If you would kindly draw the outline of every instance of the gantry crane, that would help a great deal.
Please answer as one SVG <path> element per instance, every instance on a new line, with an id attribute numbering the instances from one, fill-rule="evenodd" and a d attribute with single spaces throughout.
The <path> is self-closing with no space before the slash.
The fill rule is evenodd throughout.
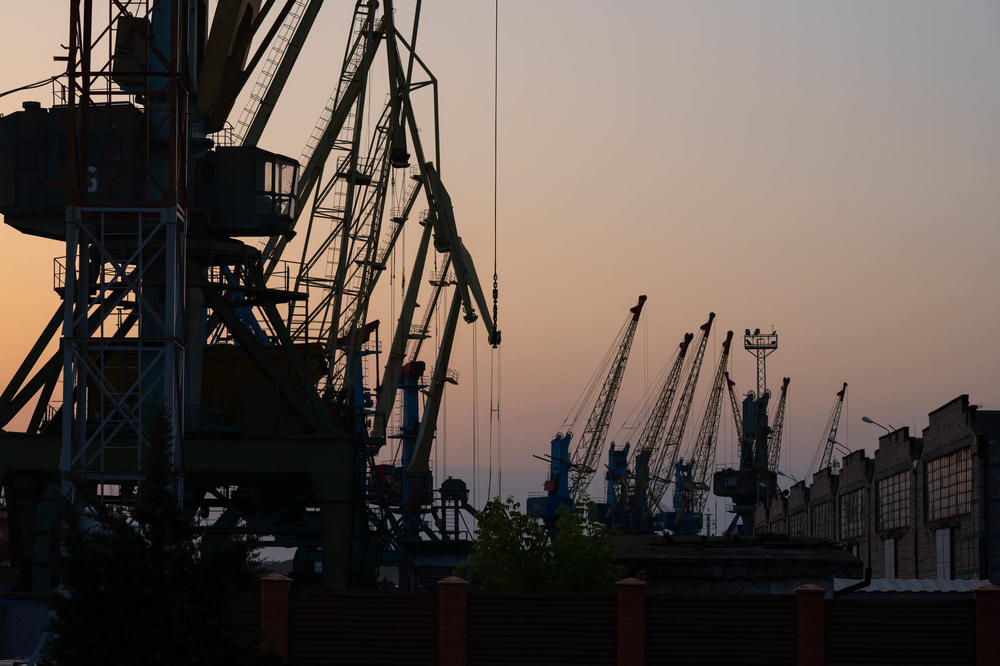
<path id="1" fill-rule="evenodd" d="M 692 451 L 691 458 L 684 466 L 684 474 L 677 475 L 678 481 L 675 488 L 673 518 L 671 522 L 669 513 L 665 521 L 667 527 L 678 533 L 697 534 L 702 528 L 702 515 L 709 490 L 708 475 L 715 458 L 715 450 L 721 413 L 723 384 L 727 376 L 726 370 L 729 358 L 733 332 L 728 331 L 722 346 L 722 353 L 713 379 L 705 412 Z M 676 467 L 681 468 L 680 460 Z"/>
<path id="2" fill-rule="evenodd" d="M 706 323 L 700 327 L 702 333 L 683 388 L 678 401 L 677 409 L 666 436 L 660 447 L 654 451 L 649 471 L 645 505 L 645 513 L 650 514 L 656 512 L 670 482 L 672 476 L 691 407 L 695 389 L 698 380 L 709 335 L 716 313 L 711 312 Z"/>
<path id="3" fill-rule="evenodd" d="M 847 384 L 845 381 L 840 391 L 836 395 L 833 406 L 824 431 L 825 438 L 820 442 L 813 460 L 812 472 L 817 472 L 831 465 L 834 451 L 838 447 L 842 449 L 846 448 L 836 440 L 843 404 L 846 396 Z"/>
<path id="4" fill-rule="evenodd" d="M 528 510 L 548 521 L 555 519 L 559 507 L 578 503 L 586 494 L 603 449 L 636 330 L 646 298 L 643 294 L 634 307 L 630 308 L 628 317 L 605 358 L 607 362 L 595 372 L 594 379 L 598 378 L 601 369 L 608 368 L 605 377 L 582 432 L 571 453 L 569 449 L 573 439 L 576 420 L 593 397 L 594 381 L 584 391 L 579 402 L 579 409 L 567 420 L 569 427 L 555 436 L 551 443 L 551 453 L 547 460 L 551 466 L 545 484 L 546 496 L 529 498 Z"/>
<path id="5" fill-rule="evenodd" d="M 396 28 L 394 1 L 356 0 L 339 77 L 302 155 L 302 163 L 257 147 L 323 2 L 318 0 L 220 2 L 210 22 L 208 3 L 185 0 L 111 4 L 104 27 L 88 0 L 72 0 L 62 104 L 44 110 L 37 102 L 0 119 L 0 150 L 33 189 L 0 204 L 4 222 L 28 234 L 62 241 L 67 255 L 56 260 L 55 288 L 63 302 L 0 396 L 0 438 L 11 505 L 39 507 L 64 478 L 84 478 L 109 488 L 131 483 L 140 476 L 149 415 L 161 409 L 167 416 L 179 495 L 212 513 L 206 530 L 246 530 L 273 536 L 275 545 L 296 548 L 296 573 L 321 571 L 324 586 L 373 583 L 378 564 L 377 549 L 398 541 L 398 515 L 423 516 L 431 510 L 422 491 L 395 500 L 373 479 L 374 455 L 390 436 L 406 441 L 408 488 L 429 487 L 428 461 L 444 386 L 455 379 L 447 367 L 460 313 L 468 323 L 481 317 L 491 345 L 501 338 L 468 250 L 462 241 L 442 174 L 435 120 L 433 155 L 425 154 L 411 97 L 420 89 L 433 90 L 435 119 L 438 81 L 415 51 L 419 6 L 408 41 Z M 369 320 L 368 307 L 419 196 L 427 200 L 420 243 L 381 379 L 367 367 L 379 352 L 379 322 Z M 48 552 L 49 527 L 33 514 L 16 517 L 26 526 L 13 554 L 37 573 L 37 591 L 47 591 L 46 561 L 31 563 L 32 552 Z M 436 307 L 443 302 L 448 313 L 429 386 L 421 381 L 417 356 Z M 440 254 L 445 274 L 434 276 L 420 334 L 411 326 L 429 252 Z M 388 58 L 387 102 L 368 116 L 370 101 L 383 99 L 370 73 L 379 51 Z M 260 65 L 248 104 L 233 129 L 229 120 L 235 100 Z M 407 402 L 401 434 L 386 431 L 400 387 Z M 24 438 L 11 437 L 10 422 L 34 401 Z M 41 357 L 62 324 L 63 345 L 47 362 Z M 421 389 L 428 389 L 422 413 L 417 408 Z M 409 525 L 427 533 L 422 517 Z M 19 474 L 41 481 L 24 485 Z"/>
<path id="6" fill-rule="evenodd" d="M 781 388 L 781 394 L 776 409 L 771 432 L 769 436 L 768 447 L 768 469 L 774 472 L 778 472 L 778 468 L 783 428 L 785 419 L 785 415 L 787 394 L 787 389 L 790 382 L 790 378 L 784 376 Z"/>

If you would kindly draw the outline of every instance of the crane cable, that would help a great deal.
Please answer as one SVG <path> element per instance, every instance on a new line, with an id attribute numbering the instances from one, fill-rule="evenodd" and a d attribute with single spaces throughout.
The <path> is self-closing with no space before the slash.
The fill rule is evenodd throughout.
<path id="1" fill-rule="evenodd" d="M 4 97 L 8 95 L 27 90 L 38 88 L 55 81 L 63 75 L 62 73 L 51 76 L 51 77 L 17 87 L 6 91 L 0 92 L 0 97 Z"/>
<path id="2" fill-rule="evenodd" d="M 493 262 L 493 320 L 494 334 L 499 332 L 498 317 L 498 153 L 498 52 L 499 30 L 499 0 L 494 1 L 494 68 L 493 179 L 493 229 L 494 233 Z M 489 457 L 488 500 L 492 489 L 493 460 L 494 456 L 494 415 L 496 422 L 496 454 L 498 473 L 498 496 L 502 495 L 502 454 L 500 416 L 501 374 L 500 366 L 501 358 L 498 349 L 493 344 L 490 355 Z"/>
<path id="3" fill-rule="evenodd" d="M 478 320 L 472 323 L 473 330 L 472 343 L 472 363 L 473 371 L 472 394 L 472 431 L 473 453 L 473 491 L 474 505 L 479 507 L 479 470 L 480 466 L 479 443 L 479 405 L 478 392 L 479 388 L 478 359 L 478 351 L 476 331 Z M 489 489 L 486 496 L 489 500 Z M 490 465 L 490 473 L 493 471 Z"/>

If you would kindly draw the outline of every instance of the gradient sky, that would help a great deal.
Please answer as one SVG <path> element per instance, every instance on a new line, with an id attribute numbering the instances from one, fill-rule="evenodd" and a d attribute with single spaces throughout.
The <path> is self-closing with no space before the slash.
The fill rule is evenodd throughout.
<path id="1" fill-rule="evenodd" d="M 503 493 L 522 498 L 541 487 L 546 467 L 530 456 L 542 453 L 640 292 L 649 297 L 612 430 L 616 429 L 686 330 L 696 330 L 711 309 L 719 315 L 687 434 L 693 436 L 724 330 L 775 327 L 781 342 L 768 367 L 773 389 L 784 375 L 792 377 L 781 467 L 801 479 L 820 440 L 835 393 L 845 380 L 850 386 L 839 440 L 872 453 L 880 429 L 861 423 L 863 413 L 892 426 L 925 427 L 927 412 L 964 392 L 986 409 L 1000 409 L 1000 320 L 998 252 L 1000 245 L 1000 6 L 993 2 L 850 1 L 835 2 L 608 2 L 500 0 L 499 235 L 502 347 Z M 488 283 L 492 272 L 493 2 L 425 1 L 418 49 L 440 80 L 442 173 L 453 198 L 460 231 Z M 6 382 L 58 302 L 51 288 L 51 260 L 62 248 L 0 226 L 1 384 Z M 261 146 L 297 157 L 334 82 L 343 52 L 350 3 L 327 3 Z M 3 3 L 0 90 L 56 73 L 51 57 L 66 40 L 66 2 Z M 473 351 L 471 327 L 462 327 L 451 364 L 462 373 L 461 385 L 451 393 L 439 433 L 447 438 L 447 473 L 470 477 L 472 458 Z M 490 353 L 480 325 L 478 340 L 480 500 L 487 494 Z M 740 347 L 734 351 L 733 373 L 742 391 L 752 386 L 753 361 Z M 723 418 L 717 462 L 733 460 L 735 439 L 727 405 Z M 10 113 L 26 98 L 50 102 L 45 89 L 0 99 L 0 112 Z M 426 106 L 421 109 L 423 134 L 429 143 L 433 129 Z M 385 297 L 372 316 L 389 317 Z M 407 16 L 413 4 L 399 1 L 399 13 Z"/>

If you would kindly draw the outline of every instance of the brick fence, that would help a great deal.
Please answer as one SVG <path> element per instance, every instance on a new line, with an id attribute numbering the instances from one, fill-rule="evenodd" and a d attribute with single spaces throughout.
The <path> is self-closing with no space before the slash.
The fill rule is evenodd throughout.
<path id="1" fill-rule="evenodd" d="M 260 598 L 262 646 L 297 666 L 316 664 L 437 664 L 441 666 L 479 666 L 489 664 L 612 664 L 632 666 L 647 664 L 779 664 L 838 665 L 882 663 L 1000 665 L 1000 587 L 988 585 L 976 589 L 973 599 L 826 599 L 823 587 L 803 585 L 792 595 L 647 595 L 644 582 L 629 578 L 618 583 L 614 594 L 554 594 L 508 595 L 475 593 L 462 578 L 442 579 L 435 593 L 297 591 L 286 577 L 269 576 L 262 580 Z"/>

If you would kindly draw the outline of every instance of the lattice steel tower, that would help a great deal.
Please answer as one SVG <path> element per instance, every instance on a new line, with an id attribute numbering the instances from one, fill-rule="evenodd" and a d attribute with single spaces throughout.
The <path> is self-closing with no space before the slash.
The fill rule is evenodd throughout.
<path id="1" fill-rule="evenodd" d="M 766 390 L 766 358 L 778 348 L 778 339 L 776 331 L 768 333 L 761 333 L 760 329 L 756 329 L 751 333 L 750 329 L 746 329 L 744 340 L 745 349 L 751 353 L 756 359 L 757 379 L 757 387 L 756 394 L 759 398 Z"/>

